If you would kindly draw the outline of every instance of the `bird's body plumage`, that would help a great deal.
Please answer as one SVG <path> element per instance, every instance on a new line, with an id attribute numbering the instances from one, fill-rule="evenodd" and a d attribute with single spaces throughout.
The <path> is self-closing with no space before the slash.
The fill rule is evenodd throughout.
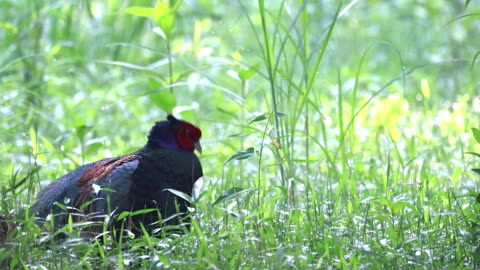
<path id="1" fill-rule="evenodd" d="M 129 221 L 134 229 L 138 232 L 140 223 L 149 228 L 160 227 L 154 224 L 161 218 L 169 220 L 165 224 L 179 224 L 181 216 L 188 212 L 188 202 L 166 190 L 173 189 L 191 195 L 194 183 L 204 174 L 199 160 L 193 152 L 193 147 L 200 149 L 198 143 L 201 133 L 199 129 L 188 123 L 169 116 L 168 121 L 157 122 L 150 132 L 146 146 L 136 152 L 113 158 L 108 158 L 81 166 L 60 178 L 38 193 L 36 203 L 31 207 L 31 211 L 39 217 L 44 218 L 50 214 L 54 214 L 54 223 L 58 225 L 66 224 L 69 213 L 77 220 L 86 219 L 92 221 L 100 221 L 109 215 L 114 217 L 125 211 L 132 212 L 145 209 L 153 209 L 158 211 L 152 211 L 139 215 L 133 215 Z M 177 218 L 167 219 L 175 214 L 180 214 Z M 176 141 L 185 140 L 182 146 Z M 55 203 L 59 203 L 68 207 L 60 207 Z M 179 137 L 179 132 L 186 138 Z"/>

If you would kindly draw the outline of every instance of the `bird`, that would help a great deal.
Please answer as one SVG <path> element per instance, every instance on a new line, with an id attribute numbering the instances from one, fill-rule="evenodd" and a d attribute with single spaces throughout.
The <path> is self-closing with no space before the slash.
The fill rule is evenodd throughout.
<path id="1" fill-rule="evenodd" d="M 107 158 L 83 165 L 52 182 L 37 194 L 36 201 L 30 208 L 30 212 L 34 214 L 37 219 L 45 221 L 49 215 L 53 214 L 53 223 L 57 227 L 67 224 L 70 215 L 73 220 L 78 222 L 87 221 L 96 225 L 89 226 L 89 232 L 98 234 L 103 231 L 105 221 L 110 228 L 128 228 L 135 236 L 143 234 L 142 224 L 149 234 L 167 225 L 188 225 L 188 213 L 191 203 L 182 196 L 177 195 L 182 193 L 191 195 L 194 183 L 203 176 L 202 166 L 194 151 L 202 152 L 200 141 L 202 133 L 199 127 L 168 114 L 166 121 L 158 121 L 151 129 L 147 137 L 147 142 L 144 147 L 134 152 L 117 157 Z M 121 214 L 126 212 L 128 218 L 118 220 Z M 181 192 L 170 192 L 174 190 Z"/>

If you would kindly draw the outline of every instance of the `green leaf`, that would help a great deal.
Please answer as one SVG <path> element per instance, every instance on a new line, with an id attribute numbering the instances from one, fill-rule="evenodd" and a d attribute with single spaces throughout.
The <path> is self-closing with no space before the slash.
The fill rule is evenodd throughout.
<path id="1" fill-rule="evenodd" d="M 167 0 L 163 0 L 165 1 L 157 1 L 155 6 L 154 9 L 154 19 L 156 24 L 162 31 L 165 35 L 166 40 L 167 39 L 169 38 L 173 28 L 175 19 L 175 10 L 172 10 L 169 5 L 169 1 Z"/>
<path id="2" fill-rule="evenodd" d="M 265 114 L 261 114 L 263 115 L 260 115 L 254 118 L 253 120 L 249 122 L 249 125 L 255 122 L 257 122 L 265 120 L 267 118 Z"/>
<path id="3" fill-rule="evenodd" d="M 122 213 L 117 216 L 117 221 L 121 220 L 129 216 L 130 214 L 130 212 L 128 211 L 123 211 Z"/>
<path id="4" fill-rule="evenodd" d="M 132 6 L 125 9 L 122 11 L 125 13 L 137 16 L 146 17 L 153 19 L 158 29 L 154 29 L 155 32 L 161 34 L 162 38 L 168 39 L 172 32 L 175 20 L 175 13 L 182 1 L 177 1 L 173 7 L 170 7 L 169 0 L 158 0 L 153 8 L 148 7 L 136 6 Z"/>
<path id="5" fill-rule="evenodd" d="M 480 158 L 480 154 L 475 152 L 465 152 L 465 154 L 470 154 L 476 156 Z"/>
<path id="6" fill-rule="evenodd" d="M 92 129 L 92 127 L 84 125 L 80 125 L 82 126 L 76 126 L 75 128 L 75 132 L 80 142 L 83 142 L 87 133 Z"/>
<path id="7" fill-rule="evenodd" d="M 186 106 L 178 106 L 173 109 L 174 111 L 174 115 L 176 114 L 180 115 L 180 118 L 188 122 L 192 122 L 195 116 L 195 112 L 194 112 L 192 107 Z"/>
<path id="8" fill-rule="evenodd" d="M 67 206 L 57 201 L 58 202 L 54 202 L 54 205 L 58 207 L 64 211 L 68 210 L 67 209 Z"/>
<path id="9" fill-rule="evenodd" d="M 407 202 L 402 201 L 398 201 L 393 203 L 392 203 L 390 208 L 393 214 L 398 215 L 404 209 L 409 206 Z"/>
<path id="10" fill-rule="evenodd" d="M 41 138 L 43 146 L 47 152 L 54 152 L 55 150 L 55 148 L 51 142 L 46 138 L 43 137 Z"/>
<path id="11" fill-rule="evenodd" d="M 480 51 L 477 51 L 477 52 L 474 56 L 472 60 L 471 67 L 470 65 L 470 70 L 474 70 L 473 69 L 475 65 L 476 62 L 477 64 L 477 59 L 480 55 Z"/>
<path id="12" fill-rule="evenodd" d="M 95 142 L 88 145 L 87 146 L 86 151 L 87 155 L 93 155 L 97 153 L 104 145 L 103 143 L 99 142 Z"/>
<path id="13" fill-rule="evenodd" d="M 246 135 L 247 134 L 239 133 L 235 133 L 237 134 L 233 134 L 226 136 L 229 137 L 245 137 Z"/>
<path id="14" fill-rule="evenodd" d="M 154 212 L 159 210 L 156 208 L 147 208 L 145 209 L 138 210 L 129 214 L 131 215 L 129 216 L 135 216 L 149 213 Z"/>
<path id="15" fill-rule="evenodd" d="M 179 197 L 190 203 L 193 203 L 192 197 L 187 194 L 177 190 L 173 189 L 165 189 L 165 190 L 170 192 Z"/>
<path id="16" fill-rule="evenodd" d="M 226 192 L 226 193 L 220 196 L 212 205 L 216 205 L 222 202 L 234 199 L 238 199 L 238 203 L 242 204 L 249 200 L 250 197 L 260 190 L 257 188 L 249 188 L 245 189 L 238 187 L 234 187 L 230 189 Z"/>
<path id="17" fill-rule="evenodd" d="M 254 153 L 254 149 L 253 146 L 242 151 L 239 151 L 230 157 L 224 164 L 224 165 L 233 160 L 242 160 L 247 159 L 251 157 L 256 153 Z"/>
<path id="18" fill-rule="evenodd" d="M 167 0 L 162 0 L 164 1 L 157 0 L 155 5 L 154 8 L 154 15 L 153 17 L 156 22 L 169 15 L 170 13 L 169 1 Z"/>
<path id="19" fill-rule="evenodd" d="M 478 175 L 480 175 L 480 168 L 472 168 L 471 170 Z"/>
<path id="20" fill-rule="evenodd" d="M 86 209 L 87 207 L 91 205 L 93 201 L 92 200 L 88 200 L 90 201 L 87 201 L 81 205 L 80 205 L 79 209 L 82 210 Z M 57 205 L 58 207 L 58 204 Z"/>
<path id="21" fill-rule="evenodd" d="M 153 103 L 161 109 L 167 113 L 172 113 L 173 109 L 176 105 L 176 99 L 174 95 L 169 91 L 165 90 L 161 90 L 151 95 L 150 96 Z"/>
<path id="22" fill-rule="evenodd" d="M 471 128 L 473 134 L 475 139 L 478 142 L 476 143 L 480 143 L 480 130 L 476 128 Z"/>
<path id="23" fill-rule="evenodd" d="M 37 134 L 35 129 L 32 127 L 30 127 L 29 133 L 32 146 L 32 152 L 34 156 L 37 156 L 39 148 L 38 150 L 38 147 Z"/>
<path id="24" fill-rule="evenodd" d="M 131 14 L 131 15 L 145 17 L 154 18 L 155 14 L 155 10 L 153 8 L 137 6 L 132 6 L 123 10 L 124 13 Z"/>
<path id="25" fill-rule="evenodd" d="M 223 201 L 230 199 L 236 195 L 247 189 L 245 189 L 240 187 L 233 187 L 231 188 L 225 192 L 226 193 L 222 195 L 217 198 L 217 200 L 212 204 L 215 205 Z"/>
<path id="26" fill-rule="evenodd" d="M 467 8 L 471 0 L 466 0 L 465 3 L 464 9 L 465 8 Z"/>
<path id="27" fill-rule="evenodd" d="M 252 76 L 256 74 L 256 70 L 250 69 L 241 69 L 238 74 L 240 78 L 242 81 L 246 81 L 252 77 Z"/>

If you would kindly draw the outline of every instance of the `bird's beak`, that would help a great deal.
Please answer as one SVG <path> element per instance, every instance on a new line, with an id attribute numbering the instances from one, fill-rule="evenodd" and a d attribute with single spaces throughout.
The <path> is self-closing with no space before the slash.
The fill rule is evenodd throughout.
<path id="1" fill-rule="evenodd" d="M 201 155 L 202 151 L 202 148 L 200 142 L 199 143 L 198 141 L 194 143 L 194 147 Z"/>

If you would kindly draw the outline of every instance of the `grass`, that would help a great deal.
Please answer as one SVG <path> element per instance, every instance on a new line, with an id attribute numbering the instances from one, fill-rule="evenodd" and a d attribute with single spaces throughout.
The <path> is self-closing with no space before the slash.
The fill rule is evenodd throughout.
<path id="1" fill-rule="evenodd" d="M 357 2 L 339 4 L 335 1 L 290 3 L 250 2 L 226 3 L 183 2 L 170 6 L 161 1 L 162 9 L 176 14 L 173 26 L 163 17 L 149 18 L 149 10 L 133 8 L 153 6 L 149 1 L 87 1 L 58 6 L 50 1 L 3 1 L 0 34 L 4 39 L 0 52 L 1 110 L 0 149 L 1 213 L 15 220 L 19 230 L 0 247 L 2 267 L 35 269 L 124 268 L 220 269 L 257 268 L 280 269 L 324 269 L 437 268 L 474 269 L 480 266 L 479 204 L 475 200 L 479 190 L 478 177 L 468 169 L 478 167 L 478 158 L 465 152 L 479 152 L 470 128 L 478 126 L 478 69 L 472 62 L 478 50 L 473 17 L 454 18 L 476 12 L 475 7 L 446 1 L 418 4 L 395 1 L 373 5 Z M 133 151 L 142 146 L 151 124 L 172 111 L 202 127 L 204 152 L 200 157 L 206 174 L 199 192 L 191 232 L 160 238 L 146 236 L 119 243 L 104 235 L 99 242 L 81 238 L 79 224 L 71 223 L 60 229 L 41 228 L 25 213 L 40 188 L 82 163 Z M 59 232 L 69 236 L 62 241 L 51 237 Z M 163 36 L 151 32 L 157 25 L 165 31 Z"/>

